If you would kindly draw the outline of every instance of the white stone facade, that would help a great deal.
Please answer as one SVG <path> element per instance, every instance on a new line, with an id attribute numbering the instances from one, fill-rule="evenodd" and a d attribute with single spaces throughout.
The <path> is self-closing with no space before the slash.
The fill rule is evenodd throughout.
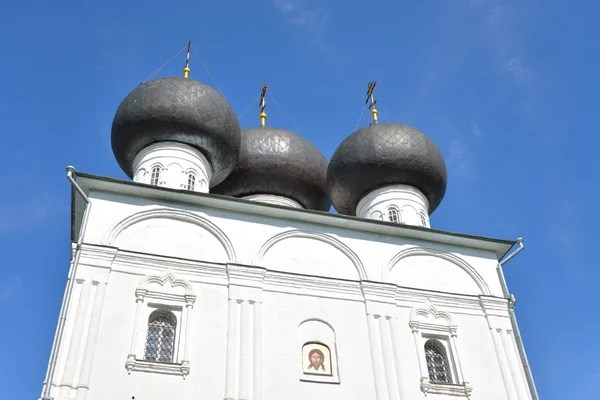
<path id="1" fill-rule="evenodd" d="M 294 208 L 305 208 L 301 204 L 294 200 L 290 198 L 282 196 L 277 195 L 263 194 L 256 194 L 252 195 L 248 195 L 241 198 L 248 200 L 267 204 L 271 204 L 289 207 Z"/>
<path id="2" fill-rule="evenodd" d="M 135 158 L 133 163 L 134 181 L 152 185 L 208 193 L 212 171 L 211 165 L 201 152 L 187 145 L 174 142 L 159 142 L 142 149 Z"/>
<path id="3" fill-rule="evenodd" d="M 75 276 L 76 281 L 51 392 L 56 400 L 160 399 L 289 400 L 320 399 L 400 400 L 466 398 L 474 400 L 519 400 L 532 398 L 518 351 L 509 314 L 510 301 L 506 298 L 499 275 L 498 258 L 511 246 L 491 239 L 478 239 L 391 224 L 193 193 L 184 193 L 81 176 L 77 179 L 90 198 L 92 207 Z M 150 313 L 164 309 L 176 317 L 172 363 L 163 363 L 143 360 Z M 446 352 L 451 383 L 430 382 L 424 345 L 428 339 L 437 340 Z M 317 343 L 330 349 L 327 374 L 305 374 L 302 348 L 307 343 Z M 74 204 L 76 224 L 81 204 Z"/>
<path id="4" fill-rule="evenodd" d="M 424 194 L 419 190 L 412 186 L 400 184 L 395 184 L 382 187 L 374 190 L 365 195 L 359 202 L 357 206 L 356 213 L 358 217 L 385 221 L 416 226 L 430 227 L 428 208 L 429 208 L 428 201 Z"/>

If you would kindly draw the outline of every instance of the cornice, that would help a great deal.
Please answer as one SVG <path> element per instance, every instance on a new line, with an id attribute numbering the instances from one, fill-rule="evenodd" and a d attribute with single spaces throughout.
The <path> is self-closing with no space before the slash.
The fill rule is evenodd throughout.
<path id="1" fill-rule="evenodd" d="M 265 267 L 251 266 L 240 264 L 228 263 L 226 267 L 227 274 L 230 285 L 235 285 L 259 288 L 262 288 L 266 271 Z"/>
<path id="2" fill-rule="evenodd" d="M 485 296 L 479 296 L 479 300 L 480 306 L 486 316 L 509 317 L 509 311 L 510 303 L 508 299 L 502 298 L 493 297 Z"/>
<path id="3" fill-rule="evenodd" d="M 396 286 L 392 284 L 366 281 L 361 281 L 361 289 L 364 298 L 367 314 L 376 318 L 382 317 L 391 317 L 397 314 L 396 306 L 395 293 Z"/>
<path id="4" fill-rule="evenodd" d="M 223 285 L 227 283 L 227 277 L 226 264 L 204 262 L 195 260 L 183 259 L 175 259 L 170 257 L 124 251 L 120 250 L 117 254 L 113 263 L 112 270 L 116 272 L 131 273 L 138 275 L 146 275 L 151 271 L 158 274 L 163 273 L 167 270 L 173 272 L 189 276 L 202 277 L 203 282 Z"/>
<path id="5" fill-rule="evenodd" d="M 397 286 L 393 284 L 389 283 L 378 282 L 370 281 L 361 281 L 360 283 L 362 292 L 366 301 L 371 301 L 383 303 L 396 304 L 396 292 Z"/>
<path id="6" fill-rule="evenodd" d="M 269 270 L 259 266 L 234 263 L 212 263 L 127 251 L 108 246 L 84 244 L 82 254 L 82 264 L 92 267 L 105 268 L 117 272 L 141 276 L 152 275 L 162 275 L 168 271 L 186 276 L 192 282 L 222 286 L 231 285 L 261 289 L 266 291 L 356 301 L 363 301 L 393 305 L 397 307 L 412 309 L 415 305 L 430 300 L 440 307 L 451 309 L 454 314 L 460 314 L 480 316 L 485 315 L 503 317 L 508 317 L 508 300 L 500 297 L 481 295 L 477 296 L 433 291 L 404 287 L 389 283 L 370 281 L 360 281 L 344 280 Z"/>
<path id="7" fill-rule="evenodd" d="M 320 297 L 357 301 L 364 301 L 360 283 L 357 281 L 343 280 L 304 275 L 298 275 L 266 270 L 264 285 L 264 291 Z"/>
<path id="8" fill-rule="evenodd" d="M 392 237 L 438 243 L 446 245 L 493 251 L 499 259 L 514 245 L 514 241 L 501 240 L 438 230 L 429 228 L 397 224 L 387 222 L 347 216 L 332 213 L 286 207 L 235 198 L 148 185 L 140 183 L 125 181 L 82 173 L 75 173 L 75 179 L 87 195 L 92 191 L 116 194 L 120 196 L 139 197 L 159 202 L 221 210 L 230 213 L 237 213 L 285 220 L 290 222 L 305 223 L 339 229 L 346 229 L 371 235 L 374 239 L 381 235 Z M 76 217 L 79 204 L 73 204 L 72 210 L 74 227 L 73 232 L 78 232 L 80 222 Z M 74 235 L 71 240 L 76 240 Z"/>
<path id="9" fill-rule="evenodd" d="M 103 268 L 110 268 L 118 252 L 117 248 L 109 246 L 104 246 L 84 243 L 81 247 L 80 260 L 80 264 Z"/>

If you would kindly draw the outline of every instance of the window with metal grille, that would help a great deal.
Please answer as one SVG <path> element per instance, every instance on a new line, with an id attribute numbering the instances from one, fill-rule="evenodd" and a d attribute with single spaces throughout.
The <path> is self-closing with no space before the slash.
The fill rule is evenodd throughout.
<path id="1" fill-rule="evenodd" d="M 173 362 L 174 347 L 175 341 L 176 318 L 174 314 L 168 311 L 158 310 L 152 313 L 149 317 L 144 359 L 148 361 L 163 362 Z"/>
<path id="2" fill-rule="evenodd" d="M 159 166 L 156 166 L 152 168 L 150 185 L 158 186 L 160 177 L 160 173 L 161 169 Z"/>
<path id="3" fill-rule="evenodd" d="M 421 212 L 420 214 L 420 218 L 422 226 L 427 226 L 425 214 Z"/>
<path id="4" fill-rule="evenodd" d="M 432 383 L 452 383 L 451 371 L 446 351 L 442 343 L 437 340 L 430 339 L 426 341 L 424 346 L 427 366 L 428 369 L 429 379 Z"/>
<path id="5" fill-rule="evenodd" d="M 399 223 L 400 221 L 398 209 L 392 208 L 388 210 L 388 220 L 391 222 L 395 223 Z"/>
<path id="6" fill-rule="evenodd" d="M 195 187 L 196 180 L 196 176 L 192 173 L 188 174 L 187 190 L 194 191 Z"/>

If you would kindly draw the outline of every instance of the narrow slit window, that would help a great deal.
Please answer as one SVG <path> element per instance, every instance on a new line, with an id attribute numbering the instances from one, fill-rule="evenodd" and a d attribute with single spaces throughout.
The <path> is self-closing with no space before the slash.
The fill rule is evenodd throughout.
<path id="1" fill-rule="evenodd" d="M 149 318 L 144 356 L 144 360 L 158 362 L 169 363 L 173 361 L 175 343 L 176 323 L 176 318 L 172 312 L 161 310 L 157 310 L 152 313 Z"/>
<path id="2" fill-rule="evenodd" d="M 196 177 L 193 173 L 191 173 L 189 174 L 188 175 L 187 190 L 191 191 L 195 191 Z"/>
<path id="3" fill-rule="evenodd" d="M 426 360 L 430 382 L 435 383 L 452 383 L 451 372 L 446 351 L 442 343 L 437 340 L 429 339 L 424 345 Z"/>
<path id="4" fill-rule="evenodd" d="M 160 176 L 161 168 L 158 166 L 156 166 L 152 168 L 150 185 L 158 186 L 160 178 Z"/>

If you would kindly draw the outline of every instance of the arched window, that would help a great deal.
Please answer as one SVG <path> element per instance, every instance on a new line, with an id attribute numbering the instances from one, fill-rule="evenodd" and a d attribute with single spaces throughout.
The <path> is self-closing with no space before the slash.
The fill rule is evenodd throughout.
<path id="1" fill-rule="evenodd" d="M 156 186 L 158 186 L 160 178 L 160 174 L 161 170 L 160 166 L 155 166 L 152 168 L 150 184 Z"/>
<path id="2" fill-rule="evenodd" d="M 422 212 L 420 213 L 419 213 L 422 226 L 426 227 L 427 226 L 425 214 Z"/>
<path id="3" fill-rule="evenodd" d="M 446 351 L 442 343 L 437 340 L 430 339 L 426 341 L 424 348 L 429 377 L 429 380 L 433 383 L 452 383 L 451 371 Z"/>
<path id="4" fill-rule="evenodd" d="M 195 174 L 191 173 L 189 175 L 188 173 L 187 190 L 194 191 L 196 182 L 196 178 Z"/>
<path id="5" fill-rule="evenodd" d="M 400 218 L 398 210 L 394 208 L 390 208 L 388 211 L 388 220 L 391 222 L 395 223 L 399 223 L 400 222 Z"/>
<path id="6" fill-rule="evenodd" d="M 165 362 L 173 362 L 175 340 L 176 318 L 172 312 L 161 310 L 155 310 L 150 316 L 148 320 L 148 328 L 145 348 L 144 359 L 148 361 Z"/>

